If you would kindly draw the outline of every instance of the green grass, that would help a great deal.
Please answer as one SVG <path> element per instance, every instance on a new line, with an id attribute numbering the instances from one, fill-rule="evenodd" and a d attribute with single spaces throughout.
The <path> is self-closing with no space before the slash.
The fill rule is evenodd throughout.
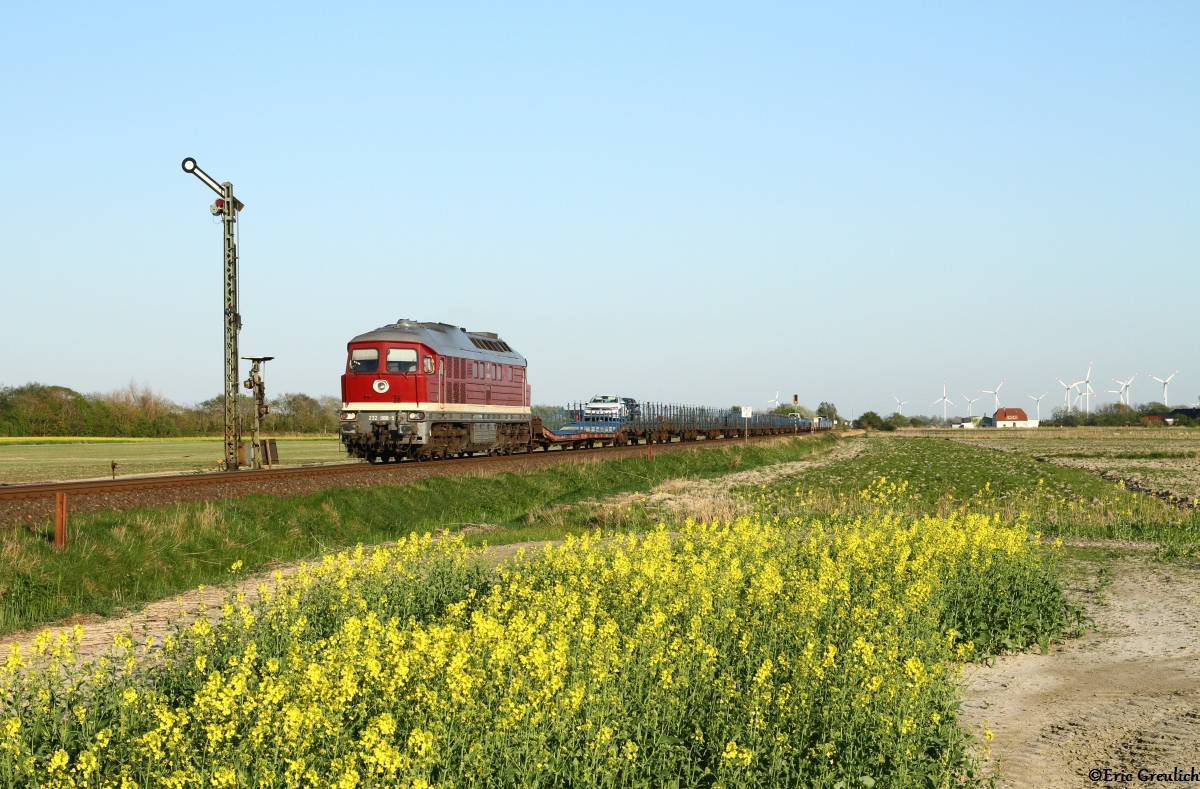
<path id="1" fill-rule="evenodd" d="M 1151 496 L 1134 493 L 1084 470 L 1037 462 L 1031 455 L 942 439 L 921 437 L 862 438 L 865 452 L 856 457 L 813 468 L 760 490 L 743 492 L 779 515 L 866 512 L 884 495 L 908 515 L 945 514 L 963 507 L 1012 520 L 1026 515 L 1035 529 L 1047 534 L 1184 543 L 1200 541 L 1200 517 L 1195 509 L 1178 508 Z"/>
<path id="2" fill-rule="evenodd" d="M 118 463 L 117 475 L 206 471 L 215 470 L 224 457 L 223 438 L 149 439 L 27 438 L 0 438 L 0 483 L 8 484 L 58 480 L 84 479 L 110 476 L 112 461 Z M 347 458 L 336 435 L 330 437 L 277 438 L 281 465 L 295 465 L 343 461 Z"/>
<path id="3" fill-rule="evenodd" d="M 727 443 L 659 454 L 650 462 L 644 458 L 564 464 L 525 473 L 432 478 L 401 486 L 331 489 L 299 497 L 259 496 L 149 510 L 78 515 L 70 519 L 71 546 L 64 553 L 52 549 L 49 523 L 34 532 L 16 528 L 0 535 L 0 634 L 88 612 L 103 614 L 225 578 L 225 570 L 239 559 L 249 571 L 275 561 L 296 560 L 346 546 L 384 542 L 409 533 L 459 528 L 482 523 L 514 528 L 473 534 L 473 541 L 506 542 L 533 539 L 553 539 L 592 528 L 586 515 L 544 523 L 535 516 L 546 508 L 631 491 L 643 491 L 665 480 L 683 477 L 707 477 L 803 458 L 836 445 L 837 437 L 827 434 L 758 444 Z"/>

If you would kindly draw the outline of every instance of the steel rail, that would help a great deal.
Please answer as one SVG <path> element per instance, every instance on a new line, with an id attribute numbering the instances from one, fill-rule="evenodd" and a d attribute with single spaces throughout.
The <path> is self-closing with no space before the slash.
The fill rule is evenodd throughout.
<path id="1" fill-rule="evenodd" d="M 256 483 L 284 479 L 329 476 L 358 473 L 386 472 L 417 464 L 424 465 L 444 463 L 482 465 L 502 465 L 526 458 L 535 459 L 549 455 L 585 453 L 590 456 L 613 454 L 631 454 L 649 449 L 655 452 L 669 451 L 672 447 L 699 447 L 708 442 L 678 441 L 663 444 L 632 444 L 584 449 L 525 452 L 509 455 L 492 455 L 431 461 L 411 461 L 377 464 L 361 462 L 347 462 L 318 466 L 304 466 L 275 469 L 249 470 L 230 473 L 225 471 L 150 476 L 109 480 L 90 480 L 0 485 L 0 502 L 54 497 L 58 494 L 93 495 L 148 490 Z M 752 437 L 748 439 L 755 442 L 784 437 L 791 434 Z M 746 439 L 721 439 L 733 443 L 743 443 Z"/>

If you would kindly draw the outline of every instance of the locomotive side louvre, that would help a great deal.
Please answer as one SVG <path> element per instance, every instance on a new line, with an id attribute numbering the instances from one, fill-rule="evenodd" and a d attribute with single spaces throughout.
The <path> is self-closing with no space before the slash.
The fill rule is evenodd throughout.
<path id="1" fill-rule="evenodd" d="M 351 339 L 347 347 L 347 363 L 342 379 L 341 439 L 351 456 L 388 461 L 408 457 L 431 459 L 476 452 L 508 452 L 531 449 L 530 398 L 525 359 L 493 333 L 470 331 L 446 324 L 402 320 Z"/>

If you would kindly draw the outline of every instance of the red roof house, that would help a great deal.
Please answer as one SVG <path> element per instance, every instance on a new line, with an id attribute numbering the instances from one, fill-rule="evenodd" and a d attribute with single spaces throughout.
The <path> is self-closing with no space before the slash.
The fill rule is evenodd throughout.
<path id="1" fill-rule="evenodd" d="M 994 419 L 997 423 L 1001 422 L 1016 421 L 1024 422 L 1028 421 L 1028 417 L 1022 408 L 1001 407 L 995 412 Z"/>

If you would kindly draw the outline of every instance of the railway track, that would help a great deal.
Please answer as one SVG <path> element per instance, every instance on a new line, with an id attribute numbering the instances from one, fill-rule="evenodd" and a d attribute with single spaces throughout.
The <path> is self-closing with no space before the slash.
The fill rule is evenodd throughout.
<path id="1" fill-rule="evenodd" d="M 271 495 L 297 495 L 326 488 L 343 486 L 364 487 L 403 484 L 430 477 L 521 471 L 569 462 L 622 458 L 704 447 L 710 441 L 675 441 L 667 443 L 553 450 L 497 456 L 482 456 L 424 462 L 415 461 L 381 464 L 358 462 L 232 472 L 210 472 L 96 480 L 0 485 L 0 524 L 35 524 L 55 515 L 56 501 L 65 507 L 68 499 L 72 513 L 168 506 L 177 503 L 241 497 L 261 493 Z M 786 437 L 777 435 L 713 441 L 715 445 L 757 443 Z"/>

